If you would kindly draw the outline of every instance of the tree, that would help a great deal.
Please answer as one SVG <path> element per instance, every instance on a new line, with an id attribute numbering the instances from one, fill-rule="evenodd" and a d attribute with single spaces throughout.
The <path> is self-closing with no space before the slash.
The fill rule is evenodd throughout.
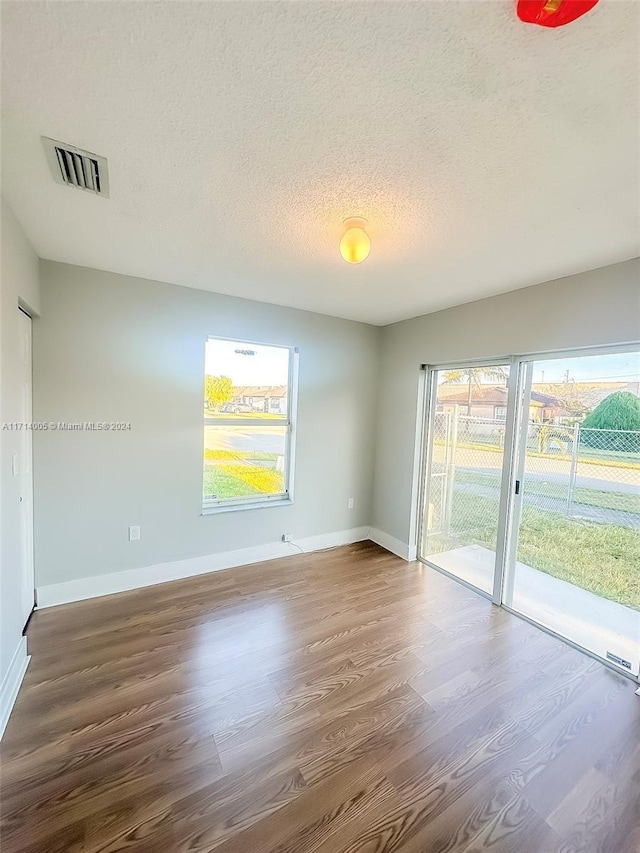
<path id="1" fill-rule="evenodd" d="M 592 429 L 627 430 L 640 430 L 640 398 L 629 392 L 621 391 L 610 394 L 585 418 L 582 427 Z"/>
<path id="2" fill-rule="evenodd" d="M 600 387 L 597 383 L 578 382 L 573 381 L 566 383 L 534 383 L 534 391 L 554 397 L 558 400 L 569 417 L 576 418 L 582 418 L 594 408 L 594 394 L 599 393 Z"/>
<path id="3" fill-rule="evenodd" d="M 483 378 L 502 382 L 506 381 L 508 375 L 504 367 L 488 366 L 483 367 L 469 368 L 447 371 L 444 373 L 445 383 L 451 383 L 466 382 L 468 386 L 467 405 L 467 415 L 471 415 L 472 393 L 473 389 L 480 390 Z"/>
<path id="4" fill-rule="evenodd" d="M 205 375 L 205 397 L 210 407 L 217 412 L 223 404 L 229 402 L 233 399 L 234 387 L 232 380 L 226 376 L 217 376 Z"/>
<path id="5" fill-rule="evenodd" d="M 640 448 L 640 399 L 634 394 L 624 391 L 619 391 L 609 395 L 586 417 L 582 425 L 582 441 L 590 446 L 619 451 L 630 451 L 637 452 Z M 614 431 L 598 435 L 598 430 Z"/>

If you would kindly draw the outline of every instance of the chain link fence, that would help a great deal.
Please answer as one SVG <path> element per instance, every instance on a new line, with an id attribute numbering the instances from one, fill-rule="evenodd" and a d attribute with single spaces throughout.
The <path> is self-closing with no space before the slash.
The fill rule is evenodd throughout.
<path id="1" fill-rule="evenodd" d="M 429 555 L 474 543 L 485 545 L 492 549 L 496 548 L 505 425 L 503 421 L 458 416 L 456 412 L 437 412 L 434 417 L 430 485 L 428 499 L 427 542 Z"/>
<path id="2" fill-rule="evenodd" d="M 526 436 L 520 436 L 520 469 L 523 509 L 532 508 L 568 518 L 640 530 L 640 431 L 585 429 L 578 425 L 561 425 L 542 423 L 529 423 Z M 495 549 L 496 545 L 505 431 L 504 420 L 462 416 L 455 411 L 437 412 L 434 417 L 430 483 L 427 512 L 428 549 L 431 554 L 474 543 Z"/>
<path id="3" fill-rule="evenodd" d="M 528 428 L 525 463 L 523 473 L 523 501 L 525 506 L 536 506 L 547 511 L 567 517 L 640 529 L 640 431 L 585 429 L 578 425 L 530 424 Z"/>

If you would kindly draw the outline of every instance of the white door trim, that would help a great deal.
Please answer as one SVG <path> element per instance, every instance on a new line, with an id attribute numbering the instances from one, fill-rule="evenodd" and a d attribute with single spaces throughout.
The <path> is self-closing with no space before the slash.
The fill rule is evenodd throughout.
<path id="1" fill-rule="evenodd" d="M 27 623 L 35 604 L 35 593 L 33 513 L 33 464 L 32 431 L 30 427 L 32 420 L 32 321 L 30 316 L 19 307 L 20 337 L 20 411 L 19 420 L 28 426 L 22 428 L 20 432 L 18 462 L 20 513 L 20 528 L 21 616 L 23 626 Z"/>

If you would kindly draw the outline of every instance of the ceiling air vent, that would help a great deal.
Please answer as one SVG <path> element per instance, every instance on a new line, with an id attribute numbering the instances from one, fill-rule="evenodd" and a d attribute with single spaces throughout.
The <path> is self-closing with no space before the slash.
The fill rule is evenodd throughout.
<path id="1" fill-rule="evenodd" d="M 108 197 L 109 192 L 107 162 L 105 158 L 46 137 L 42 137 L 48 159 L 54 179 L 59 183 L 74 187 L 102 196 Z"/>

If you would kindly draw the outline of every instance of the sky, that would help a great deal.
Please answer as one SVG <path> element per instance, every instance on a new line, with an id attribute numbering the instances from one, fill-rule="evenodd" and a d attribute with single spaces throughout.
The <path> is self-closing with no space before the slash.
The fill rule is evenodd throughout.
<path id="1" fill-rule="evenodd" d="M 573 357 L 567 356 L 544 360 L 534 360 L 533 382 L 549 384 L 569 382 L 601 382 L 605 381 L 640 382 L 640 350 L 631 352 Z M 488 377 L 482 377 L 481 384 L 506 384 L 506 378 L 502 381 Z M 445 371 L 440 371 L 438 378 L 439 383 L 445 382 Z M 509 373 L 509 367 L 505 364 L 505 373 Z M 467 382 L 463 379 L 462 384 Z"/>
<path id="2" fill-rule="evenodd" d="M 566 358 L 566 357 L 534 362 L 534 370 L 533 381 L 549 383 L 565 381 L 567 369 L 569 373 L 569 381 L 583 382 L 594 381 L 640 381 L 640 353 L 636 351 L 629 353 L 615 353 L 603 355 Z"/>
<path id="3" fill-rule="evenodd" d="M 251 344 L 213 339 L 208 339 L 206 347 L 206 373 L 212 375 L 225 375 L 230 377 L 236 386 L 249 385 L 286 385 L 288 381 L 288 366 L 289 352 L 288 348 Z M 573 357 L 562 357 L 534 362 L 534 382 L 556 383 L 566 381 L 568 369 L 568 381 L 584 382 L 595 381 L 640 381 L 640 352 L 635 352 Z M 239 350 L 254 354 L 245 354 Z"/>
<path id="4" fill-rule="evenodd" d="M 235 386 L 260 385 L 287 385 L 288 381 L 289 349 L 283 347 L 265 346 L 213 339 L 208 339 L 206 346 L 205 371 L 207 375 L 223 375 L 231 378 Z"/>

